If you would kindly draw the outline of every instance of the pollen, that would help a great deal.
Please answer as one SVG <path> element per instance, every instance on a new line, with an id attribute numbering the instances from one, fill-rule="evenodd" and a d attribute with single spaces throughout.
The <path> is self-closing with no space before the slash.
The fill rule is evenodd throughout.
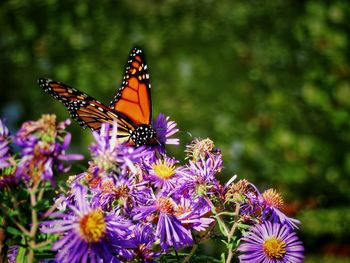
<path id="1" fill-rule="evenodd" d="M 283 258 L 286 252 L 286 243 L 283 241 L 274 237 L 271 237 L 271 238 L 264 241 L 263 246 L 263 250 L 266 256 L 270 258 L 271 259 L 278 259 Z"/>
<path id="2" fill-rule="evenodd" d="M 167 197 L 160 197 L 157 201 L 157 207 L 158 211 L 162 212 L 163 213 L 169 214 L 173 214 L 174 210 L 174 205 L 172 199 L 171 199 Z"/>
<path id="3" fill-rule="evenodd" d="M 156 174 L 159 178 L 166 179 L 171 178 L 174 173 L 175 167 L 174 165 L 170 163 L 165 160 L 157 160 L 153 165 L 153 169 Z"/>
<path id="4" fill-rule="evenodd" d="M 88 214 L 83 216 L 80 221 L 80 232 L 84 240 L 89 243 L 93 243 L 97 242 L 105 235 L 106 229 L 106 225 L 104 215 L 103 215 L 101 210 L 96 210 L 92 211 Z"/>
<path id="5" fill-rule="evenodd" d="M 262 194 L 264 198 L 266 204 L 275 208 L 282 208 L 284 204 L 283 198 L 282 198 L 281 194 L 276 191 L 275 189 L 271 188 L 267 190 Z"/>

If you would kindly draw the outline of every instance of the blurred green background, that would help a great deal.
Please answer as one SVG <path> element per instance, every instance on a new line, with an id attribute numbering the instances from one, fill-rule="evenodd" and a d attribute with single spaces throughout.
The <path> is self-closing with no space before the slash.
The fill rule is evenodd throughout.
<path id="1" fill-rule="evenodd" d="M 171 153 L 181 157 L 184 145 L 194 137 L 211 138 L 222 150 L 225 168 L 220 179 L 224 181 L 233 174 L 252 181 L 262 190 L 273 186 L 284 195 L 289 214 L 303 221 L 299 234 L 306 247 L 306 262 L 348 262 L 350 258 L 350 177 L 350 117 L 350 34 L 350 6 L 348 1 L 182 1 L 178 0 L 164 1 L 33 1 L 12 0 L 0 2 L 0 112 L 12 130 L 17 130 L 22 121 L 39 118 L 43 113 L 56 113 L 61 121 L 69 115 L 63 106 L 42 92 L 35 82 L 38 77 L 45 76 L 64 82 L 84 91 L 107 104 L 114 96 L 121 82 L 128 53 L 136 44 L 144 49 L 151 75 L 154 115 L 163 112 L 178 122 L 182 144 L 179 150 L 170 147 Z M 72 151 L 87 153 L 87 146 L 91 140 L 90 132 L 73 123 L 69 130 L 74 133 Z"/>

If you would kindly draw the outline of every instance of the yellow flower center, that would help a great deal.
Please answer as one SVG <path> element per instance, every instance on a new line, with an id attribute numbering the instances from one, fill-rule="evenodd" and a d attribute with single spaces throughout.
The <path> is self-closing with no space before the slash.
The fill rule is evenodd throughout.
<path id="1" fill-rule="evenodd" d="M 174 174 L 175 166 L 169 163 L 165 160 L 157 160 L 153 165 L 153 169 L 158 177 L 163 179 L 167 179 L 171 177 Z"/>
<path id="2" fill-rule="evenodd" d="M 104 216 L 101 211 L 102 210 L 94 210 L 88 214 L 83 216 L 80 221 L 80 231 L 84 240 L 89 243 L 97 242 L 104 236 L 106 229 L 106 225 Z"/>
<path id="3" fill-rule="evenodd" d="M 271 238 L 264 241 L 263 246 L 263 250 L 264 252 L 269 258 L 274 259 L 278 259 L 283 257 L 286 252 L 286 245 L 284 241 L 274 238 L 276 237 L 271 237 Z"/>

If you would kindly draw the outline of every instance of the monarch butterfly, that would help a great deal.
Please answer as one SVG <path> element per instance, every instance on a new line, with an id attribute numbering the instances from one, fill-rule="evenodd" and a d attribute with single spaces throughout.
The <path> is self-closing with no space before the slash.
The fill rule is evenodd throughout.
<path id="1" fill-rule="evenodd" d="M 118 137 L 121 142 L 126 142 L 131 145 L 139 146 L 144 145 L 152 145 L 156 143 L 156 131 L 151 125 L 152 112 L 151 93 L 151 87 L 149 79 L 149 75 L 143 51 L 138 48 L 134 48 L 131 52 L 127 63 L 126 70 L 122 84 L 113 100 L 108 107 L 87 94 L 60 82 L 45 78 L 39 78 L 38 83 L 45 91 L 65 105 L 73 118 L 84 128 L 88 127 L 93 131 L 101 129 L 101 124 L 106 122 L 111 124 L 116 120 L 118 125 Z"/>

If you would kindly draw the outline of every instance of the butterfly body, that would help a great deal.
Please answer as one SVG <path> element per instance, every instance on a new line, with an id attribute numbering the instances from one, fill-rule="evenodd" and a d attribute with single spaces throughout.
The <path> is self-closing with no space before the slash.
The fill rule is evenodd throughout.
<path id="1" fill-rule="evenodd" d="M 120 141 L 136 146 L 157 144 L 156 133 L 155 129 L 151 125 L 151 121 L 152 109 L 149 76 L 142 49 L 134 48 L 131 53 L 128 62 L 123 82 L 117 94 L 109 106 L 103 104 L 87 94 L 60 82 L 45 78 L 38 79 L 38 84 L 48 93 L 66 106 L 70 114 L 83 128 L 87 127 L 95 131 L 100 129 L 102 124 L 106 122 L 112 124 L 117 121 L 118 127 L 118 137 Z"/>
<path id="2" fill-rule="evenodd" d="M 144 124 L 139 126 L 131 133 L 130 138 L 134 141 L 136 146 L 145 145 L 152 145 L 157 143 L 156 140 L 156 132 L 154 128 L 149 125 L 146 125 Z"/>

